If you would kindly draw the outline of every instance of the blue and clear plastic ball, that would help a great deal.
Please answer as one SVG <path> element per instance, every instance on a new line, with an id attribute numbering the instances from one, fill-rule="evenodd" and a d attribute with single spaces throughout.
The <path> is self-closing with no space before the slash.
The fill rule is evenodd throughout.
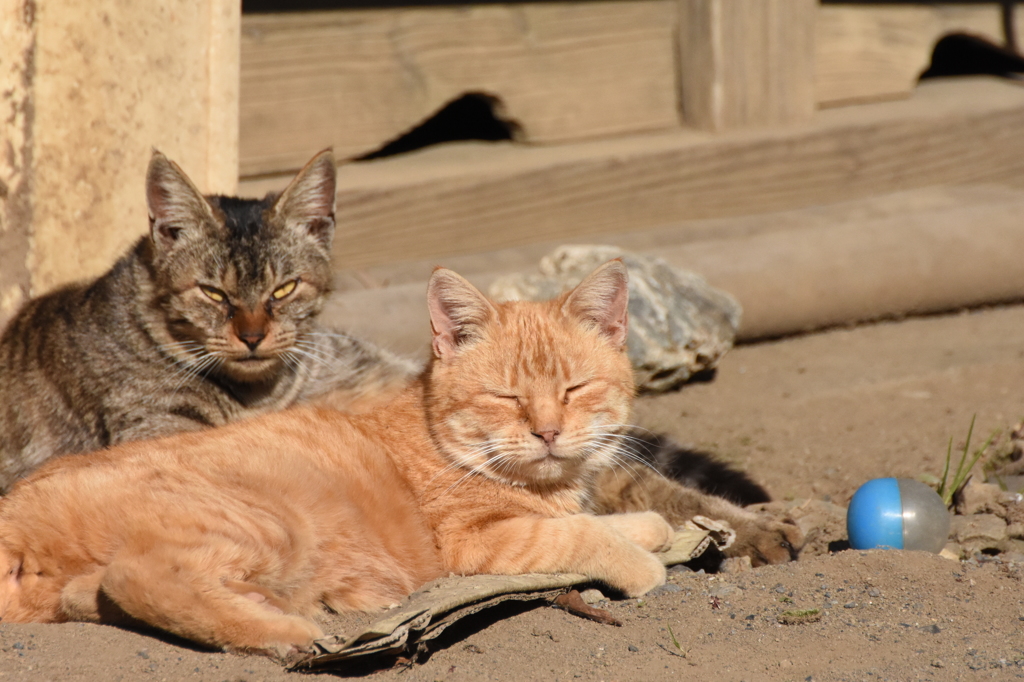
<path id="1" fill-rule="evenodd" d="M 860 487 L 851 500 L 847 513 L 847 528 L 850 544 L 854 549 L 891 548 L 940 552 L 946 544 L 950 528 L 950 515 L 938 493 L 924 483 L 911 479 L 882 478 L 869 481 Z"/>

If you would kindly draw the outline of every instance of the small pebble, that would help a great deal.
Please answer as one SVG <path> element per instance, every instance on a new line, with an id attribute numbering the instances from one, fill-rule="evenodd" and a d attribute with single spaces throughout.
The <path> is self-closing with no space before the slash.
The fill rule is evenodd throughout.
<path id="1" fill-rule="evenodd" d="M 868 595 L 875 598 L 879 597 L 881 594 L 880 590 L 876 588 L 870 588 L 868 591 Z"/>
<path id="2" fill-rule="evenodd" d="M 857 607 L 857 606 L 856 602 L 849 602 L 843 605 L 843 607 L 847 609 L 852 609 Z"/>
<path id="3" fill-rule="evenodd" d="M 666 583 L 651 590 L 648 594 L 650 596 L 655 596 L 679 592 L 681 592 L 683 588 L 678 585 L 670 583 Z"/>
<path id="4" fill-rule="evenodd" d="M 639 652 L 639 648 L 632 644 L 628 646 L 628 650 L 635 653 Z"/>
<path id="5" fill-rule="evenodd" d="M 592 588 L 582 591 L 581 597 L 585 604 L 593 604 L 606 599 L 606 598 L 600 590 Z"/>

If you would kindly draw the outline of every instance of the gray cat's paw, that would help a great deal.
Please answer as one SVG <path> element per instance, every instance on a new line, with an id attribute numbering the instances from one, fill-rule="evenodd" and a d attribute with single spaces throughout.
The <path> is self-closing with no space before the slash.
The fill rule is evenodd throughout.
<path id="1" fill-rule="evenodd" d="M 804 543 L 804 535 L 798 526 L 790 520 L 779 521 L 767 516 L 759 516 L 758 518 L 738 525 L 735 529 L 737 533 L 736 541 L 723 552 L 728 557 L 749 556 L 753 567 L 765 565 L 785 563 L 796 559 Z"/>

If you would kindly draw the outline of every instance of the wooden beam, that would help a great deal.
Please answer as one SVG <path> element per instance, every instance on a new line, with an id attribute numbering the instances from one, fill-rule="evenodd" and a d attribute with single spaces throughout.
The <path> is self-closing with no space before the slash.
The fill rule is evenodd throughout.
<path id="1" fill-rule="evenodd" d="M 816 13 L 818 9 L 816 0 L 679 0 L 679 18 L 680 84 L 683 118 L 688 125 L 707 130 L 799 123 L 809 120 L 814 110 L 813 67 Z"/>
<path id="2" fill-rule="evenodd" d="M 858 102 L 906 97 L 911 94 L 921 74 L 928 67 L 935 44 L 943 36 L 953 32 L 969 33 L 999 44 L 1004 43 L 1000 5 L 996 3 L 954 5 L 899 5 L 893 6 L 830 4 L 821 6 L 817 14 L 815 73 L 815 98 L 820 106 L 834 106 Z"/>
<path id="3" fill-rule="evenodd" d="M 483 144 L 447 145 L 391 159 L 343 166 L 340 170 L 335 255 L 340 268 L 490 250 L 550 240 L 578 241 L 680 221 L 787 209 L 936 184 L 976 182 L 1021 183 L 1024 172 L 1024 88 L 1009 82 L 982 77 L 932 81 L 920 85 L 911 99 L 820 111 L 807 126 L 716 134 L 685 131 L 547 147 Z M 256 195 L 282 185 L 283 179 L 243 184 L 242 191 Z"/>
<path id="4" fill-rule="evenodd" d="M 1024 245 L 1019 217 L 1024 210 L 1024 190 L 994 186 L 924 187 L 837 203 L 751 216 L 674 224 L 647 231 L 615 233 L 600 240 L 636 252 L 657 256 L 676 266 L 703 275 L 709 283 L 734 295 L 744 307 L 738 339 L 749 341 L 894 316 L 941 312 L 972 306 L 1019 301 L 1024 290 L 1024 259 L 1017 257 Z M 322 315 L 328 323 L 405 353 L 429 354 L 429 321 L 423 295 L 434 261 L 403 266 L 398 284 L 375 288 L 350 288 L 331 297 Z M 538 261 L 556 245 L 550 243 L 541 248 L 528 247 L 441 260 L 486 292 L 497 277 L 513 272 L 536 272 Z"/>
<path id="5" fill-rule="evenodd" d="M 373 151 L 428 119 L 449 102 L 473 91 L 498 97 L 506 117 L 520 124 L 525 141 L 546 143 L 670 128 L 678 125 L 673 47 L 675 0 L 611 1 L 364 10 L 244 16 L 241 49 L 241 173 L 248 176 L 298 168 L 317 150 L 331 144 L 341 158 Z"/>

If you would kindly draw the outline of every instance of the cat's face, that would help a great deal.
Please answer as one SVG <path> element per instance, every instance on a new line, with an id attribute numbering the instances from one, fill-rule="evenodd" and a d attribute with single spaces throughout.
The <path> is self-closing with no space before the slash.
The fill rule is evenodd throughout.
<path id="1" fill-rule="evenodd" d="M 166 316 L 166 331 L 170 338 L 163 350 L 198 373 L 217 373 L 238 381 L 257 382 L 274 377 L 283 362 L 318 361 L 313 325 L 331 281 L 330 249 L 334 228 L 335 166 L 331 152 L 323 152 L 311 161 L 280 196 L 257 200 L 202 196 L 175 164 L 155 153 L 146 182 L 151 214 L 155 300 Z"/>
<path id="2" fill-rule="evenodd" d="M 515 302 L 493 304 L 451 271 L 437 270 L 431 281 L 430 295 L 435 357 L 431 372 L 430 418 L 433 434 L 447 455 L 458 464 L 505 483 L 545 488 L 571 484 L 608 465 L 622 446 L 621 434 L 627 423 L 634 390 L 631 367 L 623 351 L 626 331 L 626 272 L 619 260 L 604 265 L 570 294 L 548 303 Z"/>

